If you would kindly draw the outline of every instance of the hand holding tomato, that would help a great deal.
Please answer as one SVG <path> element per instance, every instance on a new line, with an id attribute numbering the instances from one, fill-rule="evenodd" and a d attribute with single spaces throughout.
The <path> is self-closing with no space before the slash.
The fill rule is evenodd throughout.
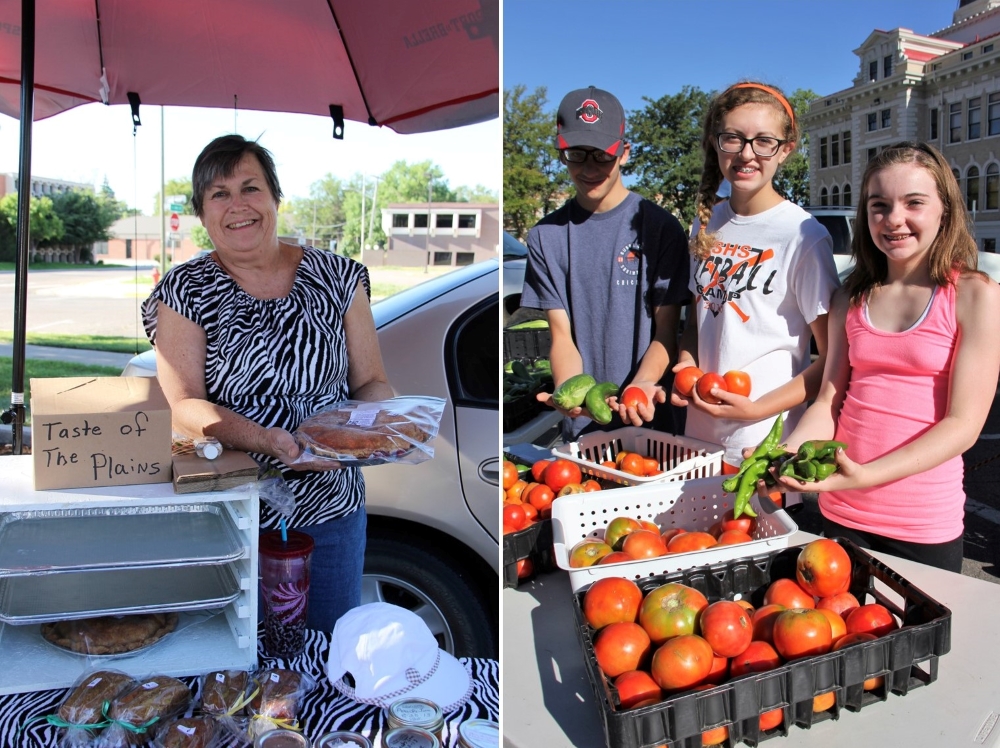
<path id="1" fill-rule="evenodd" d="M 627 425 L 640 426 L 653 419 L 656 404 L 666 403 L 666 394 L 663 388 L 653 382 L 642 380 L 635 380 L 625 387 L 621 395 L 617 397 L 609 397 L 608 403 L 612 410 L 617 411 L 623 422 Z"/>

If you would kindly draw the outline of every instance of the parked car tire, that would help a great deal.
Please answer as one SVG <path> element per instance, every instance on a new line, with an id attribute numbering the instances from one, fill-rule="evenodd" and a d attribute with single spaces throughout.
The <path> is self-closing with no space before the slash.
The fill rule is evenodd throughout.
<path id="1" fill-rule="evenodd" d="M 470 584 L 459 570 L 461 568 L 428 547 L 415 547 L 412 538 L 400 540 L 389 537 L 370 537 L 367 542 L 362 589 L 362 603 L 383 601 L 410 609 L 423 619 L 437 639 L 441 648 L 457 657 L 499 657 L 497 613 L 482 597 L 475 584 Z"/>

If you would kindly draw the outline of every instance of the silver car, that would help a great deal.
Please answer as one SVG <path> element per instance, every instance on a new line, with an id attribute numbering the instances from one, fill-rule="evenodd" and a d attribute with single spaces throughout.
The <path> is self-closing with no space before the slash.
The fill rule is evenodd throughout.
<path id="1" fill-rule="evenodd" d="M 385 601 L 409 608 L 422 617 L 445 650 L 458 656 L 499 658 L 499 513 L 498 504 L 499 468 L 499 308 L 500 262 L 488 260 L 439 276 L 373 304 L 372 309 L 387 375 L 398 393 L 437 396 L 447 400 L 433 459 L 417 465 L 383 465 L 364 469 L 367 488 L 368 534 L 361 602 Z M 155 376 L 155 354 L 152 350 L 133 359 L 122 374 Z"/>

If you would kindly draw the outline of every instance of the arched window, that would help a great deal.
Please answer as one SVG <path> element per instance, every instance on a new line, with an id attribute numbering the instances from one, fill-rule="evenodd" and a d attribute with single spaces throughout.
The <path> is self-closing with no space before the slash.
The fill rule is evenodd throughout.
<path id="1" fill-rule="evenodd" d="M 840 206 L 840 194 L 839 187 L 835 185 L 831 189 L 832 206 Z"/>
<path id="2" fill-rule="evenodd" d="M 979 195 L 979 170 L 977 166 L 970 166 L 966 173 L 966 198 L 968 210 L 972 211 L 981 208 L 982 204 Z"/>
<path id="3" fill-rule="evenodd" d="M 991 163 L 986 170 L 986 194 L 985 198 L 986 202 L 985 208 L 988 210 L 995 210 L 1000 208 L 1000 167 L 995 163 Z"/>
<path id="4" fill-rule="evenodd" d="M 821 189 L 820 198 L 820 206 L 828 206 L 829 202 L 828 201 L 828 191 L 825 187 Z"/>
<path id="5" fill-rule="evenodd" d="M 846 183 L 843 188 L 843 205 L 846 207 L 852 207 L 852 191 L 850 183 Z"/>

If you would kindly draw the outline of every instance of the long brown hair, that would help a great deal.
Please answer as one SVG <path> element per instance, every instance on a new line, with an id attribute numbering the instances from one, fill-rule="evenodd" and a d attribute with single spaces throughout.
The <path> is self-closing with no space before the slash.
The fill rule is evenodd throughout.
<path id="1" fill-rule="evenodd" d="M 942 286 L 953 281 L 954 272 L 978 271 L 978 250 L 972 231 L 971 222 L 960 187 L 946 160 L 939 151 L 929 144 L 907 141 L 889 146 L 868 163 L 863 176 L 861 192 L 858 204 L 851 250 L 856 264 L 844 283 L 852 304 L 859 304 L 873 287 L 885 281 L 888 273 L 887 257 L 875 244 L 868 226 L 868 201 L 870 194 L 870 179 L 881 170 L 898 164 L 914 164 L 927 170 L 933 178 L 944 209 L 939 230 L 929 249 L 928 260 L 931 280 L 937 285 Z"/>
<path id="2" fill-rule="evenodd" d="M 752 81 L 746 81 L 731 86 L 712 100 L 708 108 L 703 125 L 702 146 L 705 158 L 702 176 L 699 188 L 696 214 L 702 228 L 690 241 L 690 250 L 694 256 L 703 259 L 708 258 L 716 238 L 706 230 L 712 215 L 713 208 L 717 201 L 716 193 L 723 180 L 716 149 L 716 139 L 724 116 L 739 107 L 748 104 L 765 104 L 775 109 L 782 118 L 783 128 L 782 139 L 793 143 L 798 140 L 798 131 L 791 106 L 784 94 L 775 87 Z"/>

